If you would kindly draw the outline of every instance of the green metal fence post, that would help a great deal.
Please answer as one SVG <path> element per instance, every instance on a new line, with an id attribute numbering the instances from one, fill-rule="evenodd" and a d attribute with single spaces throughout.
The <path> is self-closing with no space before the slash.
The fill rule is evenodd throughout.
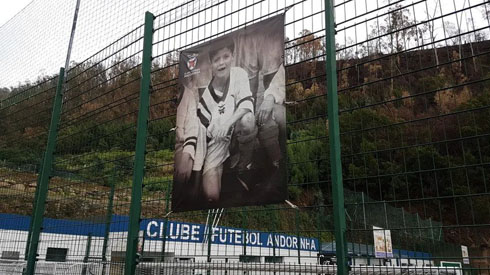
<path id="1" fill-rule="evenodd" d="M 298 264 L 301 264 L 301 257 L 300 242 L 301 244 L 300 237 L 300 228 L 299 224 L 300 220 L 299 213 L 299 208 L 296 208 L 295 211 L 295 225 L 296 229 L 297 247 L 297 252 Z"/>
<path id="2" fill-rule="evenodd" d="M 105 228 L 103 245 L 102 250 L 102 257 L 103 265 L 102 274 L 105 275 L 106 271 L 107 257 L 107 251 L 110 231 L 110 227 L 112 222 L 113 206 L 113 202 L 115 190 L 116 173 L 116 169 L 114 168 L 112 176 L 110 180 L 111 180 L 111 187 L 109 196 L 106 216 L 105 223 Z"/>
<path id="3" fill-rule="evenodd" d="M 320 252 L 321 248 L 322 239 L 323 225 L 323 219 L 324 211 L 322 206 L 323 204 L 318 207 L 317 218 L 317 233 L 318 245 L 319 245 L 318 249 Z"/>
<path id="4" fill-rule="evenodd" d="M 211 263 L 211 252 L 212 238 L 212 234 L 214 222 L 212 222 L 213 218 L 212 215 L 208 215 L 210 216 L 210 225 L 208 225 L 207 232 L 208 235 L 207 240 L 208 241 L 207 246 L 207 263 Z M 211 274 L 211 270 L 209 269 L 207 269 L 206 274 L 209 275 Z M 215 212 L 210 212 L 213 213 Z M 216 215 L 218 214 L 213 214 Z"/>
<path id="5" fill-rule="evenodd" d="M 345 211 L 341 159 L 340 136 L 339 115 L 337 85 L 336 59 L 335 40 L 335 30 L 334 9 L 332 0 L 325 0 L 326 39 L 326 56 L 327 58 L 326 67 L 328 111 L 328 117 L 330 152 L 330 156 L 332 185 L 333 206 L 336 244 L 337 268 L 337 275 L 348 275 L 348 261 L 347 256 Z"/>
<path id="6" fill-rule="evenodd" d="M 171 186 L 168 182 L 167 185 L 165 197 L 166 202 L 165 203 L 165 212 L 164 210 L 165 216 L 162 233 L 162 243 L 161 258 L 161 262 L 165 262 L 166 250 L 167 229 L 168 225 L 168 216 L 169 210 Z"/>
<path id="7" fill-rule="evenodd" d="M 27 244 L 28 248 L 27 266 L 24 274 L 33 275 L 35 270 L 35 266 L 37 259 L 38 246 L 41 233 L 46 200 L 47 199 L 48 187 L 52 169 L 53 155 L 55 148 L 58 131 L 58 127 L 61 114 L 63 94 L 63 87 L 65 72 L 64 68 L 60 68 L 56 92 L 53 104 L 53 108 L 48 136 L 47 144 L 41 171 L 38 178 L 38 192 L 37 197 L 34 203 L 34 214 L 31 220 L 31 225 L 32 231 L 31 238 Z"/>
<path id="8" fill-rule="evenodd" d="M 87 242 L 86 246 L 85 255 L 83 261 L 84 265 L 82 269 L 82 275 L 86 275 L 87 273 L 87 266 L 86 264 L 88 263 L 90 255 L 90 252 L 92 240 L 92 233 L 89 233 L 87 238 Z"/>
<path id="9" fill-rule="evenodd" d="M 211 255 L 212 239 L 213 223 L 211 222 L 211 225 L 208 225 L 208 230 L 207 235 L 208 233 L 207 242 L 208 240 L 207 247 L 207 262 L 210 263 L 211 261 Z M 208 272 L 209 274 L 209 269 Z M 210 219 L 211 220 L 211 216 Z"/>
<path id="10" fill-rule="evenodd" d="M 39 175 L 37 180 L 34 198 L 33 205 L 34 206 L 35 206 L 38 199 L 39 193 L 39 178 L 41 177 L 42 167 L 44 159 L 44 154 L 43 154 L 40 165 Z M 25 254 L 24 258 L 27 262 L 28 258 L 29 250 L 29 245 L 31 242 L 33 227 L 32 229 L 33 224 L 31 220 L 30 225 L 27 240 L 25 250 Z M 34 217 L 36 209 L 37 208 L 33 207 L 31 217 Z"/>
<path id="11" fill-rule="evenodd" d="M 279 218 L 276 216 L 278 215 L 275 211 L 273 215 L 273 220 L 275 228 L 273 232 L 272 233 L 272 237 L 273 253 L 274 258 L 276 255 L 276 231 L 278 231 L 280 226 L 279 222 Z"/>
<path id="12" fill-rule="evenodd" d="M 154 15 L 146 11 L 145 15 L 144 38 L 143 43 L 142 76 L 140 90 L 140 100 L 139 105 L 138 120 L 133 178 L 130 209 L 129 225 L 125 263 L 125 275 L 134 275 L 136 267 L 136 258 L 141 210 L 142 188 L 145 164 L 146 144 L 148 126 L 150 94 L 152 57 L 153 27 Z"/>
<path id="13" fill-rule="evenodd" d="M 247 232 L 246 228 L 248 228 L 248 212 L 246 206 L 244 209 L 243 217 L 242 215 L 243 222 L 242 220 L 243 226 L 242 236 L 243 244 L 243 250 L 242 254 L 245 255 L 247 255 L 247 247 L 246 242 L 247 236 Z"/>

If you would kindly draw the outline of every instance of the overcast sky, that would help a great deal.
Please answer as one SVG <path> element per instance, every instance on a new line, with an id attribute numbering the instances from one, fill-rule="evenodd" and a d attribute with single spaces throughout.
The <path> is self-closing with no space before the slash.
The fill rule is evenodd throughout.
<path id="1" fill-rule="evenodd" d="M 0 79 L 0 87 L 10 87 L 30 81 L 34 81 L 40 76 L 48 76 L 57 73 L 60 67 L 64 66 L 66 57 L 75 8 L 76 0 L 32 0 L 24 10 L 20 4 L 24 0 L 0 0 L 0 10 L 5 11 L 4 7 L 11 11 L 15 16 L 0 26 Z M 72 60 L 79 62 L 93 54 L 144 22 L 144 11 L 151 11 L 157 14 L 168 9 L 170 5 L 174 5 L 189 0 L 81 0 L 79 16 L 72 52 Z M 198 0 L 195 2 L 207 2 L 210 0 Z M 19 5 L 17 13 L 12 11 Z M 6 4 L 15 1 L 16 5 Z M 2 20 L 9 17 L 2 15 Z"/>
<path id="2" fill-rule="evenodd" d="M 33 0 L 0 0 L 0 26 L 4 25 L 4 24 L 30 3 Z"/>
<path id="3" fill-rule="evenodd" d="M 191 3 L 178 8 L 179 14 L 166 14 L 156 19 L 155 26 L 169 25 L 165 21 L 174 21 L 177 16 L 186 18 L 171 26 L 166 27 L 156 32 L 154 38 L 156 43 L 154 54 L 159 55 L 202 40 L 258 18 L 264 18 L 275 12 L 283 12 L 284 7 L 294 5 L 286 14 L 286 36 L 291 40 L 300 37 L 299 33 L 305 29 L 315 32 L 319 36 L 324 34 L 324 17 L 322 13 L 324 1 L 315 0 L 158 0 L 81 0 L 80 10 L 71 59 L 79 63 L 143 23 L 145 11 L 152 11 L 156 16 L 182 3 Z M 29 81 L 35 81 L 39 76 L 55 74 L 64 64 L 66 57 L 76 0 L 0 0 L 0 87 L 11 87 Z M 399 2 L 410 10 L 409 20 L 420 22 L 434 19 L 435 40 L 439 40 L 454 34 L 456 25 L 460 25 L 462 32 L 484 28 L 486 39 L 490 38 L 488 30 L 489 23 L 482 15 L 483 5 L 488 0 L 406 0 Z M 337 43 L 349 46 L 365 40 L 368 34 L 379 24 L 384 24 L 385 17 L 376 17 L 387 12 L 387 8 L 377 9 L 391 3 L 397 3 L 399 0 L 335 0 L 338 8 L 335 9 L 338 33 L 336 37 Z M 357 52 L 363 45 L 358 45 L 347 50 Z M 197 15 L 188 17 L 181 15 L 187 13 L 198 13 Z M 159 44 L 166 37 L 176 37 Z M 430 37 L 425 36 L 425 43 L 429 43 Z M 465 9 L 455 15 L 454 11 Z M 471 35 L 463 38 L 471 40 Z M 213 5 L 211 9 L 202 8 Z M 106 56 L 111 53 L 101 53 Z M 444 42 L 437 45 L 444 46 Z"/>

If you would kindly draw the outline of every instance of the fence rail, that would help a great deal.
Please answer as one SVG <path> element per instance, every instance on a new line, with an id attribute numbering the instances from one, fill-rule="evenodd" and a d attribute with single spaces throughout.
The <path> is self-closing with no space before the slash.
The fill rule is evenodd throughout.
<path id="1" fill-rule="evenodd" d="M 337 274 L 337 267 L 334 265 L 315 265 L 281 264 L 251 263 L 219 263 L 197 262 L 182 262 L 180 263 L 142 263 L 137 266 L 136 274 L 203 274 L 210 271 L 214 274 L 231 274 L 243 274 L 243 272 L 248 272 L 248 274 L 311 274 Z M 380 274 L 397 275 L 401 274 L 416 275 L 422 274 L 427 275 L 449 275 L 451 274 L 462 275 L 464 271 L 462 268 L 452 267 L 410 267 L 368 266 L 364 267 L 357 267 L 350 271 L 349 274 Z M 39 262 L 38 267 L 35 274 L 67 274 L 71 275 L 86 274 L 102 274 L 103 267 L 106 266 L 110 274 L 114 274 L 110 271 L 112 263 L 108 262 L 88 263 L 59 263 Z M 26 262 L 4 262 L 0 264 L 0 271 L 4 274 L 22 274 L 22 270 L 26 267 Z"/>

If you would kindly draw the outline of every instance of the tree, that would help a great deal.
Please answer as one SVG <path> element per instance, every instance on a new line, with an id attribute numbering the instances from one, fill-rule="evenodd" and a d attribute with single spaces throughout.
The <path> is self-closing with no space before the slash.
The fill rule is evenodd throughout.
<path id="1" fill-rule="evenodd" d="M 482 8 L 483 8 L 482 11 L 483 17 L 487 19 L 487 22 L 488 20 L 490 25 L 490 3 L 485 4 Z"/>
<path id="2" fill-rule="evenodd" d="M 460 31 L 453 22 L 448 21 L 444 21 L 446 36 L 449 37 L 450 45 L 458 45 L 461 39 L 461 38 L 459 35 Z"/>
<path id="3" fill-rule="evenodd" d="M 401 4 L 397 4 L 389 9 L 389 16 L 384 19 L 386 25 L 380 27 L 382 33 L 387 34 L 388 38 L 388 43 L 384 43 L 385 50 L 392 53 L 395 52 L 400 52 L 407 49 L 407 44 L 409 44 L 414 37 L 415 33 L 415 28 L 411 27 L 416 23 L 409 18 L 411 14 L 408 8 L 404 8 Z"/>
<path id="4" fill-rule="evenodd" d="M 298 61 L 302 61 L 314 58 L 320 55 L 322 48 L 321 40 L 316 38 L 314 34 L 311 33 L 311 31 L 305 29 L 299 33 L 300 37 L 296 42 L 296 52 L 299 59 Z"/>
<path id="5" fill-rule="evenodd" d="M 313 83 L 317 80 L 314 78 L 316 74 L 317 59 L 323 51 L 323 46 L 320 39 L 319 39 L 310 31 L 305 29 L 299 33 L 300 38 L 296 40 L 295 47 L 295 62 L 301 62 L 301 68 L 304 73 L 304 77 L 309 78 L 313 78 Z"/>
<path id="6" fill-rule="evenodd" d="M 385 20 L 386 26 L 383 26 L 385 32 L 389 37 L 388 44 L 385 44 L 385 47 L 388 47 L 387 51 L 393 54 L 403 51 L 407 49 L 407 44 L 409 44 L 412 37 L 414 37 L 415 31 L 412 27 L 416 22 L 410 20 L 410 11 L 399 4 L 394 5 L 396 6 L 390 8 L 389 11 L 390 11 L 389 15 Z M 393 94 L 394 90 L 394 78 L 393 78 L 395 70 L 399 71 L 400 63 L 400 55 L 396 55 L 396 58 L 393 56 L 390 57 L 390 71 L 391 77 L 390 94 L 394 95 Z"/>
<path id="7" fill-rule="evenodd" d="M 429 13 L 427 2 L 425 3 L 426 7 L 426 15 L 428 19 L 427 23 L 427 27 L 424 32 L 428 32 L 430 36 L 430 42 L 431 42 L 435 57 L 437 66 L 440 64 L 436 45 L 435 40 L 437 34 L 435 32 L 435 20 L 432 19 L 435 18 L 436 12 L 438 5 L 439 2 L 436 2 L 436 5 L 433 12 L 432 17 Z"/>
<path id="8" fill-rule="evenodd" d="M 9 95 L 10 91 L 8 88 L 2 87 L 4 88 L 0 88 L 0 100 L 3 100 L 4 99 Z"/>

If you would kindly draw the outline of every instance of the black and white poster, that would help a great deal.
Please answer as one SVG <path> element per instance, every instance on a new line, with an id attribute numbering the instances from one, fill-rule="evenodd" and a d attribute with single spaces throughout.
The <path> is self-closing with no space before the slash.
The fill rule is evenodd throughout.
<path id="1" fill-rule="evenodd" d="M 172 208 L 173 212 L 204 209 L 266 204 L 282 202 L 287 198 L 286 175 L 286 114 L 284 105 L 285 95 L 284 38 L 284 15 L 278 15 L 183 51 L 180 55 L 179 73 L 180 91 L 176 122 L 176 136 L 174 174 L 172 197 Z"/>

